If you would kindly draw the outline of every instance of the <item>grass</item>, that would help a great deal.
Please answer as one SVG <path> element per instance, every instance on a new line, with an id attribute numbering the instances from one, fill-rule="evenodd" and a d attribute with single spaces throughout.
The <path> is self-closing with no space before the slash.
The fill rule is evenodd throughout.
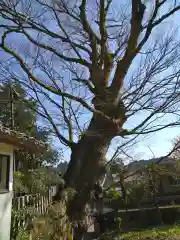
<path id="1" fill-rule="evenodd" d="M 146 230 L 137 232 L 132 232 L 121 235 L 121 238 L 119 239 L 126 240 L 180 240 L 180 226 L 171 226 L 167 227 L 168 226 L 164 227 L 151 229 Z"/>

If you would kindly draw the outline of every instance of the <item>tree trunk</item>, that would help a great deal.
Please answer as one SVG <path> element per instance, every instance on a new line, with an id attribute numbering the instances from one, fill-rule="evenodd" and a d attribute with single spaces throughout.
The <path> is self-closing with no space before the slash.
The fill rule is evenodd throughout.
<path id="1" fill-rule="evenodd" d="M 80 220 L 83 215 L 84 210 L 85 206 L 90 198 L 90 195 L 94 185 L 105 172 L 105 157 L 112 139 L 115 134 L 112 125 L 101 117 L 97 118 L 93 117 L 85 134 L 81 138 L 72 151 L 71 158 L 68 169 L 65 175 L 66 186 L 74 189 L 77 193 L 69 204 L 67 210 L 67 212 L 71 220 Z"/>
<path id="2" fill-rule="evenodd" d="M 95 183 L 106 173 L 105 165 L 106 161 L 105 160 L 108 149 L 112 139 L 116 136 L 119 135 L 119 131 L 126 119 L 124 113 L 124 109 L 119 109 L 119 105 L 111 105 L 111 111 L 102 109 L 98 109 L 99 105 L 94 107 L 102 112 L 106 112 L 107 115 L 113 118 L 118 120 L 118 123 L 110 120 L 103 116 L 93 116 L 87 129 L 85 133 L 81 137 L 77 144 L 73 145 L 72 152 L 70 162 L 67 171 L 64 176 L 65 184 L 65 188 L 72 188 L 75 192 L 74 196 L 68 201 L 67 208 L 67 214 L 71 222 L 81 221 L 83 220 L 85 207 L 88 202 Z M 80 240 L 81 238 L 79 235 L 78 238 Z M 107 106 L 110 104 L 107 102 Z"/>

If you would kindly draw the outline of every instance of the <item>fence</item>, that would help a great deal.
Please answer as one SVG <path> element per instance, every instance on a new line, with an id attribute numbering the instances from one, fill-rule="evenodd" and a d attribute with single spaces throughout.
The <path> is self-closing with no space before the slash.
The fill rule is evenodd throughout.
<path id="1" fill-rule="evenodd" d="M 15 197 L 12 204 L 13 204 L 11 232 L 11 240 L 16 240 L 19 233 L 20 229 L 28 230 L 28 227 L 30 231 L 31 227 L 32 227 L 31 223 L 33 219 L 33 217 L 37 214 L 42 216 L 47 212 L 48 208 L 52 201 L 52 196 L 50 192 L 47 196 L 42 196 L 41 194 L 23 195 L 25 196 Z M 87 215 L 85 220 L 85 224 L 88 226 L 91 221 L 91 216 L 90 218 L 89 214 L 96 210 L 91 206 L 90 206 L 85 210 L 87 211 Z M 73 228 L 71 228 L 71 236 L 73 240 L 74 233 Z M 67 234 L 68 236 L 68 232 L 67 230 Z"/>
<path id="2" fill-rule="evenodd" d="M 14 198 L 12 204 L 12 210 L 13 208 L 12 215 L 11 234 L 11 239 L 16 239 L 16 237 L 19 231 L 19 229 L 26 229 L 31 222 L 33 216 L 37 214 L 40 215 L 44 215 L 47 211 L 49 205 L 52 201 L 52 197 L 50 193 L 47 196 L 39 194 L 26 195 Z"/>
<path id="3" fill-rule="evenodd" d="M 49 204 L 52 200 L 52 198 L 51 194 L 48 194 L 47 196 L 39 194 L 33 194 L 31 195 L 26 195 L 14 198 L 13 199 L 13 209 L 17 210 L 17 211 L 26 207 L 31 208 L 33 208 L 36 212 L 40 214 L 44 214 L 46 211 Z"/>

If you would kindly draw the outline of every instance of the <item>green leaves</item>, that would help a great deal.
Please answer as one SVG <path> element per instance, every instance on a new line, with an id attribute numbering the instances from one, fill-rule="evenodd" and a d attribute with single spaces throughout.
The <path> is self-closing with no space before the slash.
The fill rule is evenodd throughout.
<path id="1" fill-rule="evenodd" d="M 43 167 L 45 168 L 34 169 L 28 170 L 25 174 L 22 172 L 16 171 L 18 172 L 14 172 L 14 184 L 15 192 L 21 193 L 22 192 L 28 193 L 29 191 L 32 193 L 37 193 L 46 194 L 47 192 L 48 187 L 52 185 L 56 185 L 60 183 L 63 183 L 63 179 L 59 176 L 58 172 L 56 172 L 52 169 L 48 168 Z"/>
<path id="2" fill-rule="evenodd" d="M 4 126 L 9 127 L 11 126 L 10 117 L 11 119 L 11 108 L 10 103 L 11 105 L 10 87 L 15 90 L 18 94 L 18 99 L 17 96 L 13 99 L 13 114 L 15 126 L 14 127 L 16 131 L 22 132 L 29 136 L 34 136 L 37 130 L 36 129 L 36 116 L 35 111 L 33 111 L 28 107 L 30 106 L 35 110 L 37 108 L 36 103 L 34 100 L 28 100 L 28 105 L 23 102 L 24 99 L 27 99 L 27 94 L 25 90 L 26 89 L 23 89 L 19 83 L 14 83 L 12 84 L 8 82 L 6 82 L 1 86 L 0 103 L 0 120 L 3 124 Z"/>
<path id="3" fill-rule="evenodd" d="M 178 226 L 173 226 L 169 228 L 167 227 L 156 229 L 147 230 L 139 232 L 133 232 L 125 234 L 124 233 L 121 237 L 122 240 L 157 240 L 178 240 L 179 238 L 180 231 L 180 227 Z"/>

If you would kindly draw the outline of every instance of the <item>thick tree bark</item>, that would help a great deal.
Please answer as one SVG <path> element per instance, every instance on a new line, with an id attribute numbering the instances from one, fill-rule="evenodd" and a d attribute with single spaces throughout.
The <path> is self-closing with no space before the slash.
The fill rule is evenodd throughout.
<path id="1" fill-rule="evenodd" d="M 85 133 L 81 137 L 77 144 L 73 145 L 72 152 L 70 162 L 66 173 L 64 177 L 65 183 L 65 188 L 72 188 L 75 192 L 74 196 L 68 201 L 67 208 L 67 214 L 71 222 L 74 222 L 83 220 L 85 207 L 89 200 L 95 183 L 105 174 L 105 160 L 108 149 L 112 139 L 116 136 L 119 135 L 119 131 L 126 119 L 125 115 L 125 111 L 123 103 L 117 96 L 113 98 L 107 90 L 104 95 L 96 97 L 93 103 L 95 108 L 117 121 L 112 121 L 105 117 L 101 116 L 93 116 L 87 129 Z M 81 238 L 79 235 L 78 237 L 80 240 Z"/>
<path id="2" fill-rule="evenodd" d="M 109 123 L 101 117 L 93 117 L 85 134 L 81 138 L 77 144 L 72 148 L 71 160 L 69 164 L 68 169 L 64 177 L 66 185 L 64 186 L 67 188 L 72 188 L 75 190 L 75 194 L 73 198 L 68 202 L 67 208 L 67 212 L 70 222 L 83 221 L 85 207 L 88 202 L 95 183 L 99 180 L 102 175 L 105 174 L 105 158 L 111 141 L 115 134 L 114 125 Z M 74 228 L 75 239 L 81 240 L 86 230 L 82 231 L 83 226 L 79 226 Z"/>
<path id="3" fill-rule="evenodd" d="M 113 129 L 113 124 L 111 124 L 100 117 L 93 117 L 85 134 L 81 138 L 72 151 L 70 164 L 66 173 L 65 176 L 66 187 L 73 188 L 76 192 L 75 196 L 68 206 L 68 214 L 71 220 L 75 220 L 80 219 L 83 214 L 84 208 L 86 204 L 90 198 L 90 195 L 94 185 L 105 172 L 105 157 L 112 139 L 114 137 L 115 133 Z"/>

